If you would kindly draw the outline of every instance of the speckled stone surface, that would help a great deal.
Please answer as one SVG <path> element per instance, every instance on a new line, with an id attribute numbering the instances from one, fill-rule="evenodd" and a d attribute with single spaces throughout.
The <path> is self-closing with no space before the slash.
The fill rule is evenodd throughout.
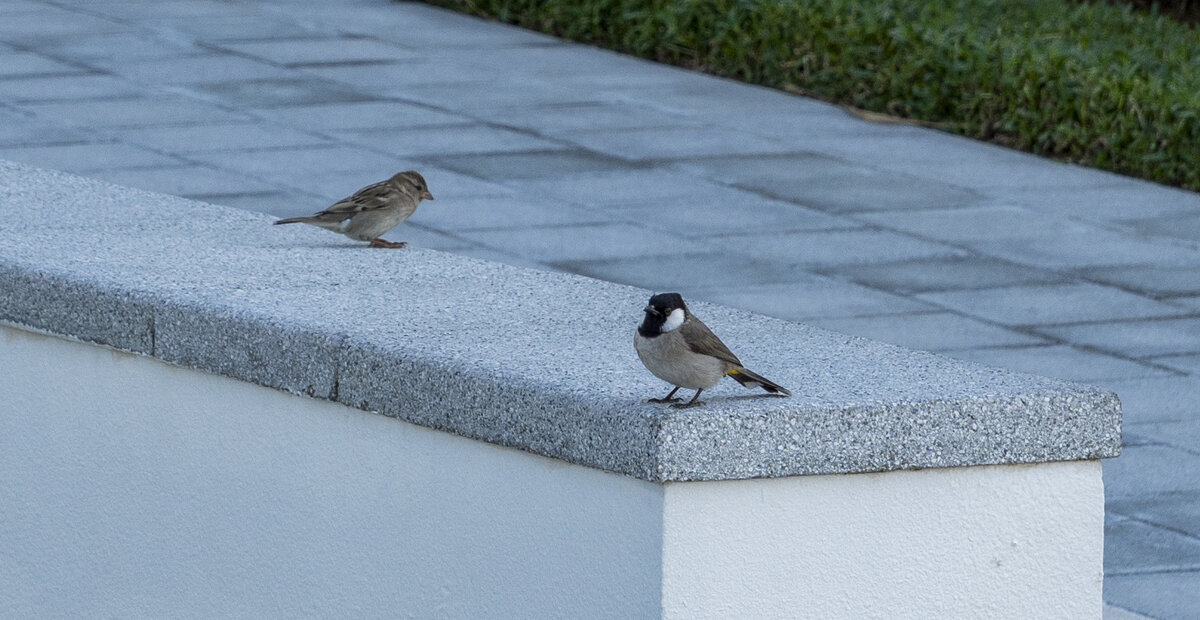
<path id="1" fill-rule="evenodd" d="M 793 398 L 763 397 L 728 380 L 705 394 L 706 406 L 682 411 L 644 402 L 670 389 L 640 366 L 631 342 L 649 291 L 575 276 L 523 269 L 412 247 L 399 251 L 374 250 L 313 227 L 273 227 L 269 216 L 125 188 L 80 177 L 0 161 L 0 320 L 145 354 L 175 363 L 313 397 L 324 398 L 449 432 L 653 481 L 708 480 L 1103 458 L 1120 454 L 1120 403 L 1109 391 L 976 365 L 699 302 L 692 307 L 751 368 L 793 390 Z"/>

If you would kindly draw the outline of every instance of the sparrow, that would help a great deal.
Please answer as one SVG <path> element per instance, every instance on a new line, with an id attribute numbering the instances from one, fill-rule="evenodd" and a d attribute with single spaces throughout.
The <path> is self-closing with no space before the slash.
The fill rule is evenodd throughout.
<path id="1" fill-rule="evenodd" d="M 745 368 L 740 361 L 720 339 L 699 319 L 693 316 L 678 293 L 663 293 L 652 296 L 644 309 L 645 317 L 635 334 L 634 343 L 638 356 L 649 371 L 659 378 L 675 386 L 663 399 L 652 398 L 648 402 L 659 403 L 673 402 L 674 408 L 686 408 L 702 404 L 698 399 L 701 392 L 714 386 L 725 376 L 730 376 L 746 387 L 758 386 L 770 393 L 791 396 L 789 390 Z M 673 397 L 680 388 L 695 389 L 697 393 L 685 404 L 678 404 L 679 399 Z"/>
<path id="2" fill-rule="evenodd" d="M 364 187 L 350 196 L 311 216 L 280 219 L 273 224 L 307 223 L 344 235 L 353 239 L 370 242 L 370 247 L 385 248 L 403 248 L 407 243 L 387 241 L 379 238 L 402 223 L 414 213 L 422 199 L 434 200 L 422 175 L 414 171 L 404 171 L 396 174 L 387 180 Z"/>

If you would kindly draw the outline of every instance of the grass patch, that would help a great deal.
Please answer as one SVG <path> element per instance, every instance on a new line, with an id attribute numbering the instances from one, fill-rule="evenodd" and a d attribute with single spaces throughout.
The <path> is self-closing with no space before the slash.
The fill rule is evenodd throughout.
<path id="1" fill-rule="evenodd" d="M 657 60 L 808 95 L 870 111 L 933 123 L 955 132 L 1044 155 L 1195 190 L 1200 189 L 1200 37 L 1194 29 L 1162 16 L 1133 12 L 1128 5 L 1080 4 L 1057 0 L 543 0 L 427 0 L 438 5 Z"/>

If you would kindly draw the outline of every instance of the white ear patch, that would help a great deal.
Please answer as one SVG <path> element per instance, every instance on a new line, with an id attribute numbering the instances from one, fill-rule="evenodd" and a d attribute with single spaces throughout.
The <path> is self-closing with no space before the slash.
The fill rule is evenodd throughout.
<path id="1" fill-rule="evenodd" d="M 671 312 L 662 326 L 660 331 L 667 332 L 672 331 L 680 327 L 684 323 L 685 317 L 685 311 L 681 308 L 676 308 Z"/>

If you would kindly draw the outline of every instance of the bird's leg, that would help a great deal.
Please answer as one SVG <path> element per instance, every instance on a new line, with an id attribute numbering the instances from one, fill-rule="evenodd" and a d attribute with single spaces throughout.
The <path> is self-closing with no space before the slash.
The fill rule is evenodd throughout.
<path id="1" fill-rule="evenodd" d="M 693 407 L 704 404 L 702 402 L 697 400 L 703 390 L 702 389 L 698 389 L 692 399 L 686 403 L 678 403 L 671 405 L 671 407 L 680 409 Z"/>
<path id="2" fill-rule="evenodd" d="M 382 248 L 397 249 L 406 247 L 406 242 L 393 242 L 385 240 L 381 238 L 370 239 L 370 247 L 377 248 Z"/>
<path id="3" fill-rule="evenodd" d="M 660 399 L 658 398 L 652 398 L 647 401 L 653 403 L 660 403 L 677 402 L 681 399 L 673 398 L 674 394 L 681 388 L 677 386 L 665 397 Z"/>

